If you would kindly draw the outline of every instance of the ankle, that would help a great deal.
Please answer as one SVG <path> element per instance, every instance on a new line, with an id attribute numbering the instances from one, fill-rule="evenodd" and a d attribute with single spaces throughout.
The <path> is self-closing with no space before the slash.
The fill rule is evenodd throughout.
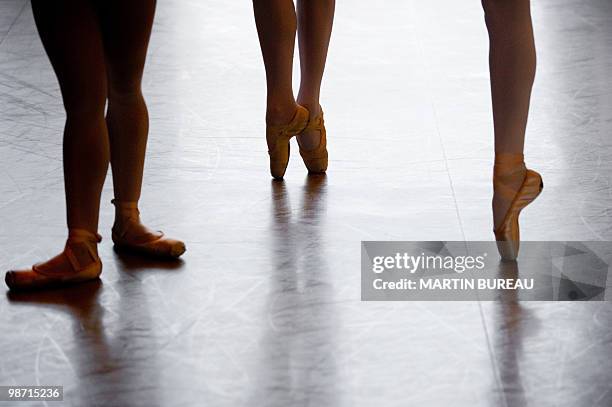
<path id="1" fill-rule="evenodd" d="M 495 152 L 495 163 L 520 163 L 524 161 L 524 154 L 522 153 L 500 152 Z"/>
<path id="2" fill-rule="evenodd" d="M 119 227 L 124 225 L 130 222 L 140 222 L 140 217 L 138 211 L 128 211 L 116 209 L 115 213 L 114 222 L 114 227 Z"/>
<path id="3" fill-rule="evenodd" d="M 140 216 L 140 212 L 138 208 L 138 201 L 122 201 L 114 198 L 111 202 L 115 207 L 115 215 L 114 226 L 121 226 L 128 222 L 139 222 Z"/>
<path id="4" fill-rule="evenodd" d="M 72 254 L 80 264 L 85 264 L 91 260 L 95 261 L 99 260 L 98 249 L 98 244 L 102 241 L 102 237 L 98 233 L 83 229 L 70 228 L 66 243 L 66 247 L 70 247 Z"/>
<path id="5" fill-rule="evenodd" d="M 499 177 L 512 176 L 513 174 L 517 174 L 514 176 L 520 176 L 521 174 L 526 172 L 526 167 L 524 162 L 524 158 L 523 154 L 519 153 L 495 153 L 494 172 L 494 177 Z"/>
<path id="6" fill-rule="evenodd" d="M 268 104 L 266 111 L 266 125 L 280 125 L 289 123 L 292 120 L 297 108 L 297 104 L 295 102 L 283 104 Z"/>
<path id="7" fill-rule="evenodd" d="M 311 117 L 318 117 L 321 113 L 322 110 L 318 99 L 304 99 L 298 98 L 298 99 L 297 103 L 302 106 L 306 108 L 309 112 Z"/>
<path id="8" fill-rule="evenodd" d="M 68 227 L 68 234 L 67 241 L 72 242 L 91 242 L 95 244 L 101 242 L 102 238 L 98 233 L 94 230 L 82 228 Z"/>

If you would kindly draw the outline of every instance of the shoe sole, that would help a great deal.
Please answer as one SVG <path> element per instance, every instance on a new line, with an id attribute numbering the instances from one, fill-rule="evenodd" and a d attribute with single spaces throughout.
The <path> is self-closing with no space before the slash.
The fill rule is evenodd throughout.
<path id="1" fill-rule="evenodd" d="M 186 251 L 186 245 L 181 242 L 172 247 L 169 253 L 161 253 L 150 250 L 145 247 L 121 244 L 115 243 L 114 247 L 117 252 L 136 255 L 144 257 L 159 259 L 174 260 L 180 258 Z"/>

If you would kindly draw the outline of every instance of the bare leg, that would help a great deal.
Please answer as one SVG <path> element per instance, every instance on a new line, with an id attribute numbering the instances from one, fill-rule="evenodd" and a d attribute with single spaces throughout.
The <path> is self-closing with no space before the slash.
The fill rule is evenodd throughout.
<path id="1" fill-rule="evenodd" d="M 267 100 L 266 121 L 267 125 L 277 125 L 289 123 L 296 111 L 296 104 L 292 87 L 292 79 L 293 61 L 297 23 L 295 8 L 292 0 L 253 0 L 254 14 L 266 71 L 267 89 Z"/>
<path id="2" fill-rule="evenodd" d="M 106 120 L 109 132 L 115 199 L 115 220 L 113 228 L 113 240 L 117 246 L 149 256 L 179 257 L 185 250 L 185 246 L 182 242 L 162 237 L 161 233 L 150 230 L 141 222 L 138 204 L 141 194 L 145 157 L 149 127 L 149 117 L 141 86 L 147 51 L 155 13 L 156 0 L 141 0 L 137 2 L 118 0 L 98 0 L 100 21 L 108 75 L 108 96 L 109 102 Z"/>
<path id="3" fill-rule="evenodd" d="M 63 159 L 67 214 L 68 238 L 64 250 L 58 255 L 29 269 L 6 272 L 5 282 L 12 289 L 32 288 L 94 279 L 99 276 L 102 266 L 97 253 L 97 243 L 101 240 L 97 234 L 99 210 L 101 192 L 108 168 L 109 156 L 108 136 L 104 115 L 106 99 L 106 78 L 103 50 L 94 7 L 89 1 L 81 0 L 33 0 L 32 5 L 36 24 L 43 44 L 58 79 L 66 112 L 63 146 Z"/>
<path id="4" fill-rule="evenodd" d="M 141 85 L 149 40 L 155 12 L 156 0 L 147 0 L 136 2 L 124 2 L 117 0 L 100 1 L 100 17 L 108 76 L 109 105 L 106 119 L 109 131 L 114 189 L 116 201 L 137 203 L 140 199 L 149 126 L 148 110 L 142 92 Z M 130 214 L 139 225 L 141 221 L 134 211 L 123 211 L 116 207 L 115 226 L 119 226 Z"/>
<path id="5" fill-rule="evenodd" d="M 116 0 L 100 1 L 100 18 L 108 77 L 108 97 L 109 103 L 106 119 L 109 131 L 115 198 L 121 201 L 138 202 L 141 193 L 145 156 L 149 127 L 148 111 L 141 90 L 141 86 L 148 44 L 155 11 L 155 0 L 146 0 L 135 2 L 127 2 Z"/>
<path id="6" fill-rule="evenodd" d="M 535 75 L 536 57 L 530 9 L 530 0 L 482 0 L 490 41 L 490 63 L 491 85 L 495 138 L 495 151 L 498 163 L 494 176 L 504 180 L 504 184 L 511 189 L 519 190 L 525 176 L 525 166 L 521 163 L 532 87 Z M 503 219 L 512 201 L 495 190 L 493 201 L 494 224 L 496 228 Z M 504 157 L 515 156 L 510 161 L 517 164 L 508 166 Z"/>
<path id="7" fill-rule="evenodd" d="M 299 49 L 300 58 L 301 76 L 300 88 L 297 101 L 301 105 L 307 108 L 310 112 L 312 117 L 317 117 L 320 113 L 319 97 L 332 29 L 335 7 L 335 0 L 319 0 L 315 1 L 305 0 L 298 0 L 297 5 Z M 307 150 L 316 148 L 319 143 L 320 135 L 318 131 L 305 131 L 298 136 L 301 145 Z"/>
<path id="8" fill-rule="evenodd" d="M 36 23 L 43 44 L 59 81 L 67 118 L 64 132 L 63 155 L 68 227 L 72 229 L 83 229 L 93 233 L 97 233 L 100 200 L 101 192 L 108 168 L 109 152 L 107 129 L 104 117 L 106 98 L 106 76 L 102 44 L 94 9 L 90 2 L 82 0 L 59 0 L 51 2 L 44 0 L 33 0 L 32 4 Z"/>

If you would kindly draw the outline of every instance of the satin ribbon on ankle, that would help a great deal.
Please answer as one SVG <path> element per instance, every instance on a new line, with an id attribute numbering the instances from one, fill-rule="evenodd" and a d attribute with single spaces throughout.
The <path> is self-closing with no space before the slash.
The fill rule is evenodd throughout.
<path id="1" fill-rule="evenodd" d="M 111 202 L 121 213 L 125 218 L 130 219 L 138 219 L 140 214 L 138 207 L 138 201 L 120 201 L 114 198 Z"/>
<path id="2" fill-rule="evenodd" d="M 516 175 L 518 172 L 526 173 L 526 168 L 523 154 L 505 153 L 496 153 L 495 156 L 493 180 L 494 186 L 494 190 L 499 193 L 505 198 L 509 199 L 513 199 L 518 191 L 518 189 L 508 186 L 514 183 Z"/>

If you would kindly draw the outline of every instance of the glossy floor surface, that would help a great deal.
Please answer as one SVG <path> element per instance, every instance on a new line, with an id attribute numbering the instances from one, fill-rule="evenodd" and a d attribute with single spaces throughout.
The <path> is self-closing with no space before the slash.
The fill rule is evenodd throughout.
<path id="1" fill-rule="evenodd" d="M 186 240 L 189 249 L 181 263 L 165 264 L 116 255 L 109 238 L 112 216 L 110 178 L 105 189 L 101 217 L 103 281 L 49 293 L 0 296 L 0 385 L 64 384 L 66 406 L 80 406 L 612 406 L 612 307 L 610 303 L 423 302 L 369 303 L 360 301 L 360 240 L 492 240 L 490 211 L 492 144 L 487 65 L 487 39 L 479 2 L 395 0 L 339 2 L 323 95 L 331 160 L 327 178 L 307 178 L 296 148 L 283 183 L 270 182 L 264 134 L 264 75 L 250 1 L 160 1 L 144 84 L 151 115 L 151 135 L 141 210 L 150 224 Z M 540 59 L 527 140 L 527 163 L 543 173 L 545 192 L 522 216 L 522 235 L 525 240 L 612 240 L 611 192 L 612 170 L 612 3 L 607 0 L 535 0 L 533 10 Z M 0 0 L 0 269 L 29 265 L 60 251 L 65 234 L 60 135 L 64 118 L 56 82 L 36 34 L 29 5 L 21 0 Z"/>

